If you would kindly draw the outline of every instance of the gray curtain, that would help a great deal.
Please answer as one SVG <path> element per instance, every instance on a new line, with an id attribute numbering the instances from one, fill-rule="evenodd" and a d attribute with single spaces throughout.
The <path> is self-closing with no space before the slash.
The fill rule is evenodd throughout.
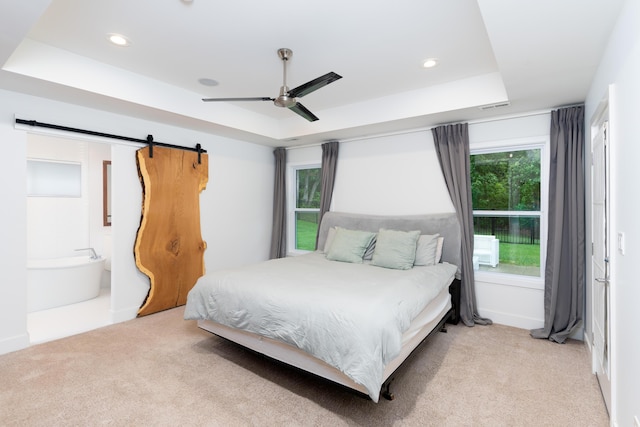
<path id="1" fill-rule="evenodd" d="M 544 328 L 530 331 L 533 338 L 545 338 L 562 344 L 583 322 L 585 276 L 585 199 L 584 154 L 584 106 L 578 106 L 551 111 L 550 145 L 549 203 L 547 251 L 545 273 L 545 286 L 544 299 L 545 315 Z"/>
<path id="2" fill-rule="evenodd" d="M 336 173 L 339 145 L 339 141 L 333 141 L 322 144 L 321 182 L 320 208 L 318 222 L 319 225 L 325 212 L 329 211 L 330 208 Z M 316 240 L 316 247 L 317 249 L 318 235 L 317 233 Z"/>
<path id="3" fill-rule="evenodd" d="M 460 124 L 439 126 L 432 129 L 435 147 L 448 190 L 454 206 L 461 228 L 462 243 L 461 248 L 461 286 L 460 317 L 466 326 L 477 324 L 492 324 L 491 320 L 478 316 L 476 305 L 475 282 L 472 257 L 473 253 L 474 232 L 470 174 L 470 155 L 468 131 L 468 123 Z"/>
<path id="4" fill-rule="evenodd" d="M 275 164 L 274 196 L 273 203 L 273 215 L 272 232 L 270 254 L 270 259 L 278 258 L 282 258 L 286 256 L 286 149 L 281 147 L 274 150 Z"/>

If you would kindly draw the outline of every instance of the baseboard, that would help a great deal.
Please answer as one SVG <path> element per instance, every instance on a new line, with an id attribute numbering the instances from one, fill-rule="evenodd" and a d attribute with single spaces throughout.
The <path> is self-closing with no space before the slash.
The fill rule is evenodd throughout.
<path id="1" fill-rule="evenodd" d="M 584 327 L 580 326 L 582 327 L 579 328 L 575 331 L 568 337 L 571 339 L 579 340 L 580 341 L 584 341 L 586 338 Z"/>
<path id="2" fill-rule="evenodd" d="M 1 340 L 0 343 L 0 355 L 20 350 L 26 348 L 30 346 L 30 341 L 28 333 L 27 333 Z"/>
<path id="3" fill-rule="evenodd" d="M 590 354 L 592 353 L 592 346 L 593 344 L 590 337 L 589 338 L 589 334 L 583 333 L 583 341 L 586 347 Z"/>
<path id="4" fill-rule="evenodd" d="M 110 311 L 111 319 L 112 323 L 118 323 L 126 321 L 131 320 L 137 317 L 137 315 L 139 308 L 138 306 L 134 307 L 130 307 L 125 309 L 121 309 L 116 311 L 112 310 Z"/>
<path id="5" fill-rule="evenodd" d="M 489 318 L 496 324 L 505 325 L 527 330 L 543 328 L 544 326 L 544 319 L 538 319 L 515 315 L 512 313 L 507 313 L 483 309 L 479 309 L 481 317 Z"/>

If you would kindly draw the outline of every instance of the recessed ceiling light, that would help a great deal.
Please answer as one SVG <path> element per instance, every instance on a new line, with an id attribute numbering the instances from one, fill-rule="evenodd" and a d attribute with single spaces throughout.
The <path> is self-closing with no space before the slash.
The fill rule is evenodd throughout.
<path id="1" fill-rule="evenodd" d="M 110 42 L 118 46 L 129 46 L 130 44 L 129 40 L 124 36 L 119 34 L 115 34 L 111 33 L 113 34 L 108 34 L 108 38 Z"/>
<path id="2" fill-rule="evenodd" d="M 197 81 L 201 84 L 205 86 L 216 86 L 219 84 L 216 80 L 209 78 L 201 78 Z"/>
<path id="3" fill-rule="evenodd" d="M 424 59 L 422 66 L 425 68 L 432 68 L 438 65 L 438 59 L 436 58 L 429 58 L 425 60 Z"/>

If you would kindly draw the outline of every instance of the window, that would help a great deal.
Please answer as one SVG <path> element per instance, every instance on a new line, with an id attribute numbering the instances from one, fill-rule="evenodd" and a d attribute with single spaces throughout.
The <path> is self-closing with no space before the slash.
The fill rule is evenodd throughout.
<path id="1" fill-rule="evenodd" d="M 515 146 L 496 148 L 492 150 L 472 151 L 470 162 L 470 168 L 474 225 L 474 266 L 477 270 L 537 277 L 541 276 L 545 243 L 541 241 L 541 236 L 545 236 L 546 224 L 541 203 L 546 199 L 542 193 L 546 194 L 545 178 L 542 171 L 544 144 L 536 146 L 522 147 Z"/>
<path id="2" fill-rule="evenodd" d="M 28 196 L 62 197 L 82 197 L 81 185 L 82 183 L 81 176 L 81 163 L 47 160 L 35 160 L 27 159 L 27 192 Z"/>
<path id="3" fill-rule="evenodd" d="M 319 221 L 320 195 L 321 189 L 321 169 L 319 165 L 315 164 L 313 165 L 293 166 L 290 170 L 290 178 L 289 182 L 293 184 L 289 187 L 294 190 L 289 199 L 290 212 L 288 224 L 288 246 L 290 252 L 315 251 L 316 238 Z"/>

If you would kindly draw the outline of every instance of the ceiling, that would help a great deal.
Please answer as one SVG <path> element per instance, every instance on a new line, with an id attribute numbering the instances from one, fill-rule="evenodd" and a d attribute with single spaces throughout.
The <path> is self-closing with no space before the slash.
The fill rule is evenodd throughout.
<path id="1" fill-rule="evenodd" d="M 583 102 L 623 0 L 399 0 L 384 2 L 331 0 L 315 1 L 285 0 L 240 0 L 223 2 L 207 0 L 102 0 L 0 0 L 0 88 L 272 146 L 292 146 L 344 139 L 547 109 Z M 203 97 L 277 97 L 283 78 L 278 48 L 290 48 L 294 53 L 287 67 L 287 85 L 292 88 L 334 70 L 342 78 L 298 100 L 320 119 L 312 123 L 270 102 L 201 102 Z M 132 42 L 126 47 L 115 46 L 106 39 L 109 33 L 123 34 Z M 439 59 L 437 68 L 424 69 L 421 62 L 432 57 Z M 201 78 L 214 79 L 219 84 L 207 87 L 198 82 Z"/>

